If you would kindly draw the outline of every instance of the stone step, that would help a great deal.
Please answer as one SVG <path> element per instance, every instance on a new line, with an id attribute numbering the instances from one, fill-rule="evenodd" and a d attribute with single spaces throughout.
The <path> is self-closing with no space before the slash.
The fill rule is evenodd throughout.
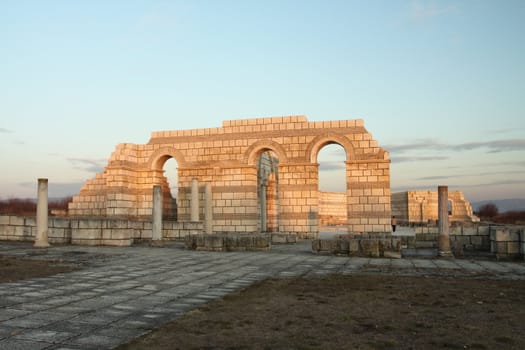
<path id="1" fill-rule="evenodd" d="M 422 249 L 437 248 L 438 246 L 438 242 L 436 241 L 417 241 L 416 239 L 415 246 L 416 249 L 420 248 Z"/>
<path id="2" fill-rule="evenodd" d="M 402 257 L 421 258 L 433 258 L 437 257 L 438 253 L 438 252 L 437 248 L 402 248 L 401 253 Z"/>

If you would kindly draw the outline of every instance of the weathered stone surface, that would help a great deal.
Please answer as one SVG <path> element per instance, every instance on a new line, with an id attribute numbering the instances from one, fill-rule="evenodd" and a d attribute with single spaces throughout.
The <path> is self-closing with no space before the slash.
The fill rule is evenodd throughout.
<path id="1" fill-rule="evenodd" d="M 438 195 L 437 191 L 406 191 L 392 194 L 391 198 L 392 204 L 392 215 L 396 216 L 400 222 L 423 223 L 434 221 L 438 219 Z M 448 198 L 450 210 L 450 222 L 476 222 L 480 220 L 473 213 L 472 207 L 461 191 L 448 191 Z"/>
<path id="2" fill-rule="evenodd" d="M 215 251 L 262 251 L 271 249 L 271 239 L 270 235 L 230 234 L 197 234 L 195 235 L 187 235 L 184 240 L 186 248 L 192 250 Z"/>
<path id="3" fill-rule="evenodd" d="M 180 222 L 191 221 L 192 181 L 197 180 L 199 185 L 198 194 L 194 191 L 193 202 L 198 201 L 198 208 L 204 208 L 205 198 L 201 184 L 211 185 L 213 214 L 212 225 L 207 225 L 206 231 L 219 232 L 289 232 L 302 237 L 316 238 L 319 230 L 318 151 L 328 143 L 338 143 L 346 152 L 346 194 L 341 213 L 348 213 L 348 228 L 355 232 L 390 232 L 390 160 L 387 152 L 381 148 L 364 127 L 362 120 L 349 120 L 318 122 L 309 122 L 304 115 L 224 121 L 221 128 L 154 132 L 146 145 L 122 144 L 117 146 L 103 171 L 87 182 L 69 205 L 69 215 L 75 217 L 150 217 L 152 208 L 152 185 L 161 185 L 163 194 L 163 217 L 176 217 Z M 178 164 L 178 192 L 176 208 L 169 192 L 168 182 L 163 173 L 163 166 L 168 158 L 175 158 Z M 203 211 L 199 210 L 199 219 L 203 218 Z"/>

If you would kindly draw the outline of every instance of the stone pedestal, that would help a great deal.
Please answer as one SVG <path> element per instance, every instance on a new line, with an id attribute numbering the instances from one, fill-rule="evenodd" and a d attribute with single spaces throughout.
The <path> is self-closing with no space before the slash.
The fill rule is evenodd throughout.
<path id="1" fill-rule="evenodd" d="M 204 221 L 205 219 L 204 226 L 204 230 L 206 234 L 211 234 L 213 231 L 213 215 L 212 194 L 211 183 L 206 183 L 205 186 L 205 208 L 204 217 L 205 215 Z"/>
<path id="2" fill-rule="evenodd" d="M 439 234 L 438 255 L 442 257 L 453 257 L 450 245 L 448 209 L 448 186 L 438 186 L 438 226 Z"/>
<path id="3" fill-rule="evenodd" d="M 199 221 L 199 201 L 198 184 L 198 180 L 196 179 L 192 179 L 191 184 L 191 200 L 190 207 L 191 205 L 190 212 L 190 220 L 193 222 Z"/>
<path id="4" fill-rule="evenodd" d="M 153 187 L 153 202 L 152 219 L 153 223 L 152 224 L 152 237 L 151 246 L 163 246 L 162 235 L 162 193 L 160 184 Z"/>
<path id="5" fill-rule="evenodd" d="M 51 246 L 48 242 L 48 179 L 38 179 L 37 207 L 36 220 L 36 231 L 37 229 L 34 245 L 34 247 L 41 248 L 45 248 Z"/>

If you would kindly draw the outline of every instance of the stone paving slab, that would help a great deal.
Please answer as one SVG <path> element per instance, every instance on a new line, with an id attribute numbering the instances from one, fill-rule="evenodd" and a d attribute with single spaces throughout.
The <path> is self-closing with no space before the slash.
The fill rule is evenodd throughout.
<path id="1" fill-rule="evenodd" d="M 63 260 L 83 269 L 47 277 L 0 284 L 0 349 L 109 349 L 129 341 L 206 303 L 270 277 L 288 278 L 297 276 L 320 277 L 328 274 L 387 273 L 410 275 L 419 275 L 431 273 L 454 276 L 458 274 L 511 279 L 525 279 L 525 263 L 444 259 L 376 259 L 357 257 L 316 256 L 310 253 L 308 244 L 281 245 L 271 252 L 200 252 L 183 250 L 181 244 L 173 244 L 163 248 L 151 248 L 146 246 L 112 247 L 55 246 L 42 250 L 34 250 L 30 244 L 0 242 L 0 254 L 37 259 Z"/>

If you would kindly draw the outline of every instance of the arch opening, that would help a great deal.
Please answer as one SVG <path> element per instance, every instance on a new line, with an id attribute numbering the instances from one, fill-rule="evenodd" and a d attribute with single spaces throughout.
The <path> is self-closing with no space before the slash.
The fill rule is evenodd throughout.
<path id="1" fill-rule="evenodd" d="M 256 164 L 257 170 L 257 189 L 258 217 L 258 230 L 261 232 L 277 232 L 279 228 L 279 180 L 278 171 L 279 159 L 277 155 L 273 150 L 267 149 L 263 149 L 258 156 Z"/>
<path id="2" fill-rule="evenodd" d="M 159 161 L 160 171 L 162 171 L 162 175 L 160 183 L 162 189 L 163 205 L 163 218 L 170 220 L 177 220 L 177 212 L 178 184 L 178 163 L 175 158 L 168 156 L 164 156 Z"/>
<path id="3" fill-rule="evenodd" d="M 347 156 L 344 148 L 338 143 L 334 141 L 329 141 L 321 146 L 317 155 L 318 173 L 319 183 L 318 187 L 319 197 L 319 222 L 321 234 L 326 231 L 331 232 L 335 231 L 338 232 L 342 231 L 346 232 L 348 219 L 347 211 L 346 174 L 346 162 Z"/>

